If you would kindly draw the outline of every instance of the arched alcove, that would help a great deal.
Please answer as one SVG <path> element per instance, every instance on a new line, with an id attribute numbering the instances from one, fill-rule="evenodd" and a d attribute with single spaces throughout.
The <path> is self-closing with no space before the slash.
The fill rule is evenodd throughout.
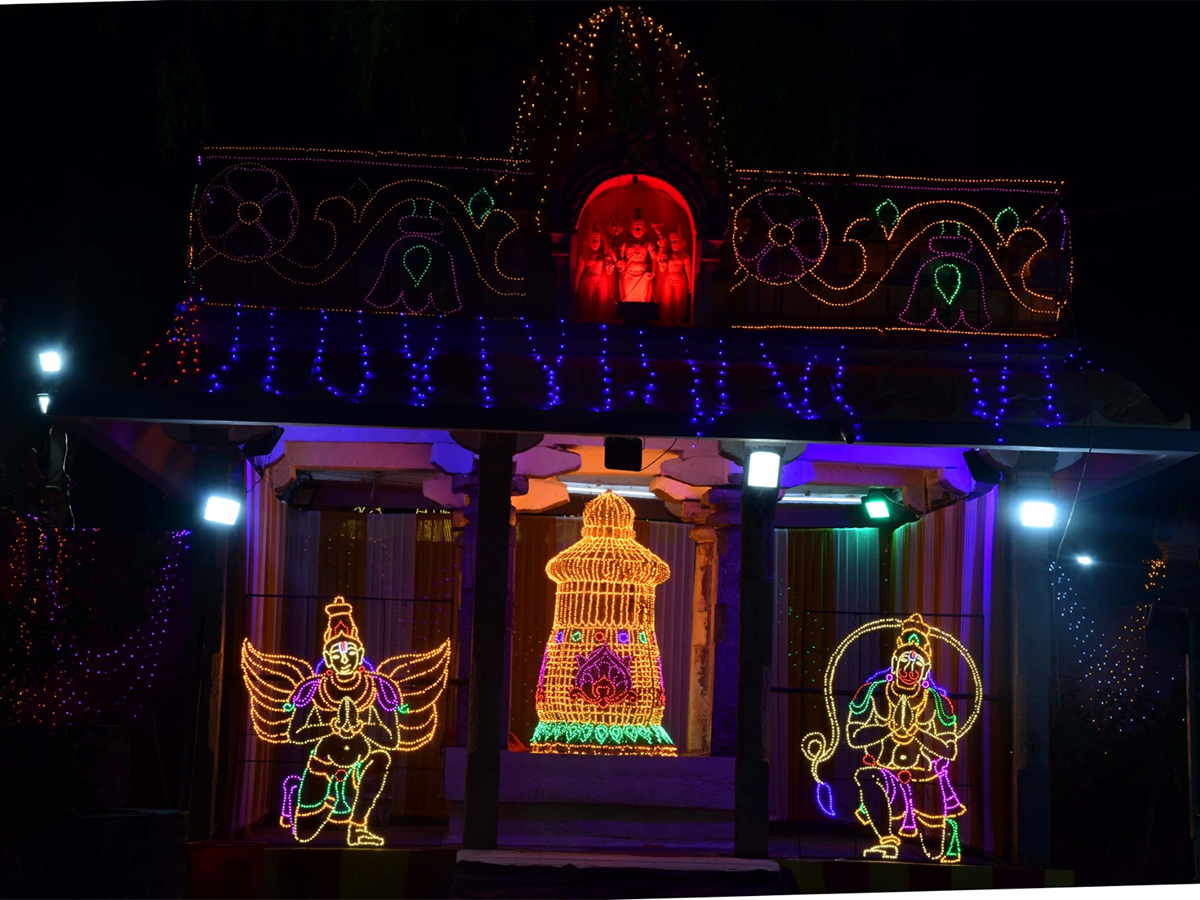
<path id="1" fill-rule="evenodd" d="M 696 229 L 692 213 L 680 192 L 666 181 L 651 176 L 627 174 L 607 179 L 594 188 L 583 205 L 577 220 L 571 248 L 571 288 L 574 299 L 573 318 L 581 322 L 654 321 L 666 325 L 687 325 L 692 323 L 697 257 Z M 642 309 L 640 304 L 657 304 L 656 314 L 648 307 Z"/>

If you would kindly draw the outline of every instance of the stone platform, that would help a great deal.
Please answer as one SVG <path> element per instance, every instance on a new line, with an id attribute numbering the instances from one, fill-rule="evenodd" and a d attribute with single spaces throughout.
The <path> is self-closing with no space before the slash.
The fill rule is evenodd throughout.
<path id="1" fill-rule="evenodd" d="M 499 846 L 519 848 L 607 848 L 616 851 L 623 845 L 641 850 L 645 846 L 688 848 L 694 852 L 728 853 L 733 850 L 734 758 L 710 757 L 591 756 L 505 752 L 501 754 Z M 445 755 L 444 795 L 451 813 L 446 843 L 461 843 L 465 792 L 466 752 L 464 748 L 447 748 Z"/>

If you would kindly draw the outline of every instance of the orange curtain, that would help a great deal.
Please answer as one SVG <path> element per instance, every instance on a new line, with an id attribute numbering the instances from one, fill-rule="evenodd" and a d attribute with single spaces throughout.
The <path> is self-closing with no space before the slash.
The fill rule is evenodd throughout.
<path id="1" fill-rule="evenodd" d="M 546 644 L 552 630 L 556 587 L 545 571 L 546 564 L 556 553 L 556 521 L 554 517 L 522 516 L 517 519 L 514 570 L 514 601 L 509 730 L 523 745 L 528 746 L 538 721 L 535 700 L 536 688 Z"/>
<path id="2" fill-rule="evenodd" d="M 419 513 L 416 518 L 416 538 L 413 616 L 411 646 L 413 653 L 431 649 L 455 634 L 455 620 L 452 612 L 456 604 L 456 571 L 459 557 L 451 527 L 450 513 Z M 442 798 L 442 754 L 449 728 L 448 720 L 440 725 L 433 741 L 424 748 L 407 754 L 395 764 L 405 766 L 404 816 L 411 818 L 442 818 L 445 814 L 445 802 Z M 447 720 L 457 701 L 455 686 L 448 686 L 439 704 Z M 457 671 L 457 659 L 451 663 L 451 671 Z M 430 600 L 449 602 L 431 603 Z"/>

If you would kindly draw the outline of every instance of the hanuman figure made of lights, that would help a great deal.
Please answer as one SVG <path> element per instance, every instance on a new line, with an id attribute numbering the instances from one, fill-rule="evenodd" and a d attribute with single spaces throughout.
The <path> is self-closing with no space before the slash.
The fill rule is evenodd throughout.
<path id="1" fill-rule="evenodd" d="M 665 706 L 662 665 L 654 627 L 655 588 L 669 579 L 670 569 L 664 561 L 634 539 L 634 511 L 627 501 L 610 491 L 585 505 L 581 540 L 550 559 L 545 571 L 556 584 L 554 623 L 543 658 L 536 691 L 536 705 L 539 721 L 532 739 L 532 751 L 541 753 L 675 756 L 676 748 L 661 724 Z"/>
<path id="2" fill-rule="evenodd" d="M 311 747 L 303 773 L 285 777 L 280 823 L 300 842 L 312 841 L 329 822 L 346 825 L 349 846 L 379 846 L 384 840 L 369 829 L 369 817 L 385 785 L 394 750 L 415 751 L 432 740 L 438 723 L 436 704 L 447 682 L 450 647 L 449 640 L 430 652 L 396 655 L 371 666 L 349 604 L 340 596 L 324 607 L 328 623 L 323 634 L 323 659 L 314 667 L 302 659 L 259 651 L 247 640 L 243 641 L 241 663 L 244 682 L 249 692 L 251 721 L 257 734 L 263 741 Z"/>
<path id="3" fill-rule="evenodd" d="M 966 811 L 950 781 L 949 770 L 959 743 L 977 718 L 983 693 L 978 669 L 962 644 L 955 637 L 926 623 L 918 613 L 903 620 L 887 618 L 861 626 L 841 641 L 825 671 L 824 696 L 833 734 L 814 732 L 805 736 L 801 745 L 815 781 L 818 806 L 829 816 L 836 816 L 831 786 L 819 778 L 818 767 L 832 757 L 839 743 L 839 727 L 833 687 L 837 664 L 848 646 L 868 631 L 899 629 L 889 667 L 872 675 L 857 690 L 849 704 L 846 722 L 846 745 L 862 754 L 861 765 L 853 775 L 860 796 L 854 817 L 874 832 L 877 842 L 863 852 L 864 857 L 897 860 L 902 838 L 916 838 L 926 858 L 943 863 L 958 863 L 962 856 L 957 821 Z M 965 722 L 960 722 L 946 691 L 933 681 L 934 639 L 952 648 L 964 658 L 972 675 L 975 692 L 974 709 Z"/>

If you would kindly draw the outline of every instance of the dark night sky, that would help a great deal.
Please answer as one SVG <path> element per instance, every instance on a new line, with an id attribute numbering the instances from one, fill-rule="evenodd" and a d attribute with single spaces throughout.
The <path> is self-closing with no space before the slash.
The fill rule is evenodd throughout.
<path id="1" fill-rule="evenodd" d="M 135 352 L 164 331 L 183 283 L 187 209 L 197 149 L 204 143 L 271 143 L 490 154 L 506 153 L 523 75 L 566 31 L 600 4 L 139 4 L 0 7 L 5 182 L 0 208 L 0 322 L 6 328 L 0 354 L 5 437 L 1 448 L 10 470 L 41 428 L 38 419 L 11 413 L 29 405 L 35 344 L 57 336 L 70 346 L 76 367 L 126 369 Z M 1186 4 L 860 4 L 648 3 L 644 7 L 696 53 L 727 117 L 734 164 L 938 176 L 1062 178 L 1073 229 L 1077 280 L 1065 331 L 1077 330 L 1091 356 L 1132 375 L 1166 412 L 1200 414 L 1200 392 L 1191 373 L 1193 282 L 1190 248 L 1198 190 L 1190 179 L 1195 153 L 1189 126 L 1197 83 L 1190 11 Z M 1110 507 L 1150 513 L 1196 482 L 1192 466 Z M 76 512 L 88 509 L 82 485 Z"/>

